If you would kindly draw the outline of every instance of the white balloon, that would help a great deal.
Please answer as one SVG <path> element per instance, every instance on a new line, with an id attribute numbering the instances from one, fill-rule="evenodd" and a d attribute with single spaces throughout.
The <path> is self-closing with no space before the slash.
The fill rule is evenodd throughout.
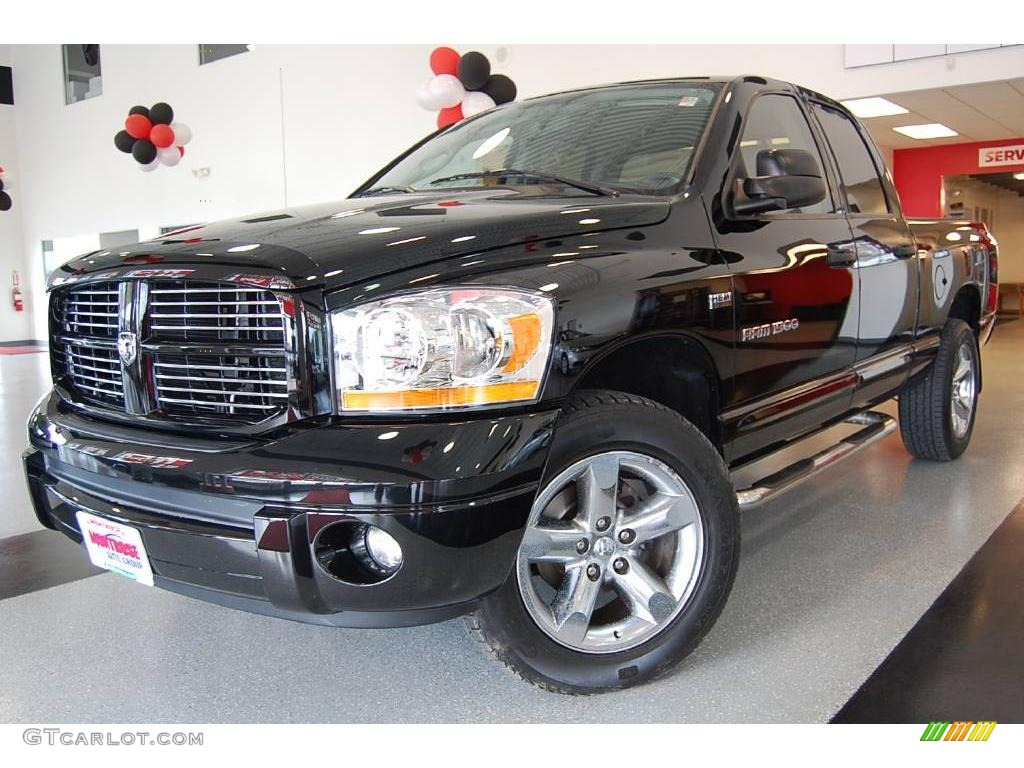
<path id="1" fill-rule="evenodd" d="M 155 170 L 160 165 L 159 158 L 158 158 L 147 164 L 139 166 L 140 170 L 144 172 L 150 172 Z"/>
<path id="2" fill-rule="evenodd" d="M 461 103 L 464 117 L 470 117 L 497 106 L 492 97 L 485 93 L 480 91 L 469 91 L 465 95 Z"/>
<path id="3" fill-rule="evenodd" d="M 436 99 L 439 108 L 450 108 L 460 104 L 465 94 L 465 88 L 456 76 L 448 74 L 436 75 L 429 81 L 426 87 L 432 99 Z"/>
<path id="4" fill-rule="evenodd" d="M 441 109 L 441 99 L 429 89 L 429 80 L 417 91 L 416 98 L 417 103 L 424 109 L 431 111 L 435 111 Z"/>
<path id="5" fill-rule="evenodd" d="M 173 122 L 169 125 L 174 134 L 174 145 L 183 146 L 189 143 L 192 138 L 192 132 L 190 128 L 187 124 L 179 122 Z"/>
<path id="6" fill-rule="evenodd" d="M 170 147 L 159 149 L 157 153 L 157 160 L 164 165 L 169 166 L 175 166 L 181 161 L 181 155 L 176 146 L 170 146 Z"/>

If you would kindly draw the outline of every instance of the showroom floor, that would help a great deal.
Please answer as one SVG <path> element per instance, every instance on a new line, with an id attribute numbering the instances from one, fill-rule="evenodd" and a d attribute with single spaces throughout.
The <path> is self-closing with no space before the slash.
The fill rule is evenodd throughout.
<path id="1" fill-rule="evenodd" d="M 704 643 L 675 674 L 643 687 L 581 700 L 545 693 L 516 680 L 465 632 L 460 621 L 412 629 L 361 631 L 306 626 L 237 612 L 133 584 L 109 574 L 94 575 L 80 562 L 75 544 L 39 527 L 28 505 L 17 457 L 24 443 L 23 420 L 45 385 L 45 355 L 0 356 L 0 450 L 6 459 L 0 469 L 9 502 L 0 517 L 0 721 L 100 722 L 401 721 L 659 722 L 768 721 L 828 721 L 866 682 L 863 697 L 901 656 L 920 656 L 914 638 L 944 630 L 943 605 L 952 612 L 985 611 L 985 604 L 951 609 L 980 577 L 964 567 L 1024 497 L 1024 431 L 1020 427 L 1024 404 L 1024 320 L 1001 324 L 984 353 L 985 385 L 972 446 L 962 460 L 948 465 L 912 461 L 895 435 L 775 502 L 744 516 L 744 554 L 733 594 L 721 618 Z M 1012 690 L 1021 691 L 1021 661 L 1013 656 L 1001 669 Z M 928 718 L 981 719 L 986 713 L 945 711 Z M 1010 552 L 1019 552 L 1020 513 L 1007 522 L 1019 538 Z M 1001 545 L 1001 564 L 1006 567 L 1008 547 Z M 944 662 L 938 651 L 931 673 Z M 972 643 L 966 632 L 954 644 Z"/>

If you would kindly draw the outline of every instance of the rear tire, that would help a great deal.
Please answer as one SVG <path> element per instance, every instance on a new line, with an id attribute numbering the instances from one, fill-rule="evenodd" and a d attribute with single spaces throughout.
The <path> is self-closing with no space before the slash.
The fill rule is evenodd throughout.
<path id="1" fill-rule="evenodd" d="M 930 367 L 907 385 L 899 397 L 899 419 L 901 435 L 906 449 L 916 457 L 936 461 L 949 461 L 957 458 L 966 450 L 971 438 L 976 414 L 981 371 L 977 340 L 968 324 L 958 319 L 950 319 L 943 331 L 938 353 Z"/>
<path id="2" fill-rule="evenodd" d="M 633 686 L 668 671 L 694 650 L 720 614 L 733 583 L 739 559 L 740 530 L 736 495 L 723 460 L 705 436 L 677 413 L 642 397 L 612 391 L 589 391 L 571 398 L 562 411 L 543 480 L 512 572 L 505 584 L 482 602 L 466 623 L 503 663 L 524 679 L 551 692 L 586 694 Z"/>

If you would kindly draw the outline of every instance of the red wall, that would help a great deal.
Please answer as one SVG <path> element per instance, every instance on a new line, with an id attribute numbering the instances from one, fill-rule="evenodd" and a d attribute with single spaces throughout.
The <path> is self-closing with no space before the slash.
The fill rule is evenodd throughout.
<path id="1" fill-rule="evenodd" d="M 895 149 L 893 161 L 893 175 L 904 212 L 907 216 L 928 217 L 939 217 L 944 215 L 942 198 L 943 176 L 1024 171 L 1024 163 L 994 167 L 978 167 L 979 148 L 1024 144 L 1024 138 L 1013 139 L 972 143 L 942 145 L 910 149 Z"/>

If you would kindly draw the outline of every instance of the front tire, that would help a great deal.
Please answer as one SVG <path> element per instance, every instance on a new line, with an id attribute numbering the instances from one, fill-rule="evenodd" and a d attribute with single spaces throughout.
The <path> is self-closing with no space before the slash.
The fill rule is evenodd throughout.
<path id="1" fill-rule="evenodd" d="M 957 458 L 966 450 L 972 435 L 976 414 L 981 372 L 979 351 L 976 338 L 970 326 L 962 320 L 950 319 L 943 330 L 939 350 L 931 366 L 923 373 L 909 383 L 899 397 L 899 420 L 902 439 L 907 450 L 916 457 L 936 461 L 949 461 Z"/>
<path id="2" fill-rule="evenodd" d="M 572 398 L 563 409 L 539 494 L 536 498 L 513 571 L 503 586 L 485 599 L 467 622 L 499 659 L 525 680 L 555 692 L 582 694 L 627 687 L 651 679 L 675 666 L 696 647 L 720 614 L 733 582 L 738 562 L 740 533 L 736 496 L 723 460 L 705 436 L 677 413 L 644 398 L 617 392 L 591 391 Z"/>

